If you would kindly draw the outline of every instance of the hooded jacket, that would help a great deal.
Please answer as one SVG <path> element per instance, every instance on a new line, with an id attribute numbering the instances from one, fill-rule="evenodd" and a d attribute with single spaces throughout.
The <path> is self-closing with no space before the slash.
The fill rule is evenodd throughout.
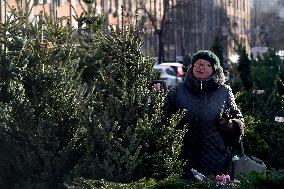
<path id="1" fill-rule="evenodd" d="M 220 67 L 214 71 L 213 75 L 205 81 L 198 81 L 193 77 L 192 66 L 188 71 L 184 82 L 170 90 L 166 98 L 166 112 L 168 116 L 170 116 L 180 110 L 186 110 L 186 114 L 177 126 L 177 128 L 186 126 L 187 131 L 184 138 L 184 142 L 182 150 L 182 157 L 187 160 L 186 174 L 189 174 L 191 168 L 195 169 L 199 172 L 206 175 L 222 173 L 227 173 L 229 167 L 228 163 L 231 155 L 231 151 L 230 144 L 226 143 L 226 136 L 218 130 L 218 122 L 222 113 L 228 110 L 231 116 L 236 119 L 243 121 L 243 117 L 235 102 L 234 96 L 230 87 L 224 84 L 225 82 L 225 77 L 222 68 Z M 236 133 L 234 137 L 239 138 L 241 135 Z"/>

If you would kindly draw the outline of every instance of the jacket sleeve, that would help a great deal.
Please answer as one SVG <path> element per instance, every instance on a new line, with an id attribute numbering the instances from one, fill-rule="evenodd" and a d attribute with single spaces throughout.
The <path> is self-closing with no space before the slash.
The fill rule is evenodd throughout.
<path id="1" fill-rule="evenodd" d="M 231 117 L 235 119 L 239 119 L 240 121 L 244 122 L 244 120 L 243 116 L 241 112 L 237 106 L 237 105 L 235 101 L 234 95 L 231 88 L 229 86 L 228 99 L 228 108 L 230 109 L 230 113 Z"/>
<path id="2" fill-rule="evenodd" d="M 168 118 L 170 117 L 178 111 L 177 107 L 176 106 L 176 90 L 177 89 L 173 88 L 172 89 L 171 88 L 165 98 L 165 102 L 164 109 L 165 113 Z"/>
<path id="3" fill-rule="evenodd" d="M 229 134 L 227 135 L 228 139 L 228 142 L 230 146 L 238 146 L 240 139 L 244 134 L 244 118 L 240 110 L 237 106 L 234 96 L 230 87 L 229 86 L 228 103 L 228 107 L 230 110 L 229 115 L 230 113 L 230 120 L 226 123 L 230 123 L 224 127 L 228 127 L 229 124 L 230 125 L 229 127 L 231 128 Z"/>

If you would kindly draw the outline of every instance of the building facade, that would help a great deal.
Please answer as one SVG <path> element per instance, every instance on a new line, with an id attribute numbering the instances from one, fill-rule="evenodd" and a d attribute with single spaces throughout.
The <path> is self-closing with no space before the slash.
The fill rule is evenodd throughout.
<path id="1" fill-rule="evenodd" d="M 258 49 L 262 47 L 271 47 L 279 50 L 283 50 L 283 40 L 284 36 L 282 33 L 284 26 L 284 18 L 281 14 L 284 9 L 284 3 L 279 0 L 264 1 L 260 0 L 252 0 L 252 15 L 251 19 L 252 26 L 251 35 L 252 41 L 252 45 L 254 49 Z"/>
<path id="2" fill-rule="evenodd" d="M 136 0 L 136 9 L 143 10 L 139 12 L 145 20 L 143 29 L 145 48 L 150 50 L 157 57 L 162 53 L 162 61 L 180 61 L 183 57 L 189 53 L 193 53 L 201 49 L 209 49 L 213 44 L 214 37 L 218 37 L 221 40 L 225 56 L 225 60 L 234 61 L 234 57 L 236 57 L 237 44 L 245 45 L 248 53 L 250 53 L 251 39 L 251 0 Z"/>
<path id="3" fill-rule="evenodd" d="M 133 22 L 136 14 L 139 15 L 145 50 L 149 52 L 156 57 L 160 57 L 161 61 L 180 61 L 186 54 L 195 52 L 200 49 L 210 49 L 216 36 L 222 39 L 222 43 L 225 55 L 228 59 L 236 53 L 236 42 L 240 42 L 246 46 L 249 53 L 251 48 L 249 44 L 250 38 L 251 25 L 250 14 L 251 10 L 250 7 L 251 3 L 250 0 L 93 0 L 93 5 L 96 5 L 97 12 L 103 14 L 107 19 L 108 24 L 114 25 L 118 30 L 121 24 L 122 4 L 124 11 L 124 22 L 129 23 Z M 28 20 L 30 22 L 36 22 L 43 13 L 50 15 L 53 19 L 64 18 L 60 19 L 63 25 L 68 24 L 75 28 L 78 27 L 74 17 L 81 14 L 84 9 L 88 11 L 88 5 L 81 0 L 20 0 L 20 7 L 24 10 L 32 10 Z M 0 0 L 1 22 L 5 22 L 11 11 L 10 8 L 16 8 L 16 0 L 8 0 L 9 7 L 4 2 L 4 0 Z"/>
<path id="4" fill-rule="evenodd" d="M 182 57 L 188 53 L 193 53 L 201 49 L 209 49 L 213 44 L 214 37 L 218 37 L 221 40 L 225 56 L 224 58 L 230 61 L 236 54 L 237 43 L 241 43 L 246 46 L 248 52 L 250 52 L 250 34 L 249 32 L 251 27 L 250 12 L 250 0 L 193 0 L 189 1 L 185 0 L 180 0 L 181 5 L 180 8 L 176 9 L 177 13 L 176 22 L 181 27 L 175 27 L 177 31 L 178 35 L 177 41 L 178 45 L 176 44 L 178 56 Z"/>
<path id="5" fill-rule="evenodd" d="M 246 49 L 249 54 L 251 53 L 251 33 L 250 35 L 251 27 L 251 6 L 250 0 L 226 0 L 228 1 L 223 1 L 225 7 L 227 19 L 228 19 L 227 26 L 223 26 L 223 27 L 227 27 L 227 52 L 229 60 L 235 61 L 233 57 L 236 53 L 237 47 L 237 43 L 242 43 L 240 44 L 245 45 Z"/>

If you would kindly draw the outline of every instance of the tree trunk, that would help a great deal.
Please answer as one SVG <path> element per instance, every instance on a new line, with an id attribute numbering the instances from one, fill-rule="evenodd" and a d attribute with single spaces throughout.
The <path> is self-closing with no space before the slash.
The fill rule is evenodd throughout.
<path id="1" fill-rule="evenodd" d="M 158 62 L 159 64 L 163 62 L 162 61 L 164 60 L 164 44 L 162 39 L 163 35 L 163 32 L 162 31 L 158 31 L 157 33 L 158 37 Z"/>

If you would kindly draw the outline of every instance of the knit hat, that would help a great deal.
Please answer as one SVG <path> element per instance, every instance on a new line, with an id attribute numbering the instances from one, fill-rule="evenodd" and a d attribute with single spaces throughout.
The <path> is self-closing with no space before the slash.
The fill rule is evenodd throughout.
<path id="1" fill-rule="evenodd" d="M 221 67 L 220 65 L 220 61 L 218 57 L 212 52 L 208 50 L 203 50 L 199 51 L 193 55 L 192 60 L 192 66 L 193 66 L 195 62 L 199 59 L 203 59 L 209 61 L 213 67 L 215 71 Z"/>

